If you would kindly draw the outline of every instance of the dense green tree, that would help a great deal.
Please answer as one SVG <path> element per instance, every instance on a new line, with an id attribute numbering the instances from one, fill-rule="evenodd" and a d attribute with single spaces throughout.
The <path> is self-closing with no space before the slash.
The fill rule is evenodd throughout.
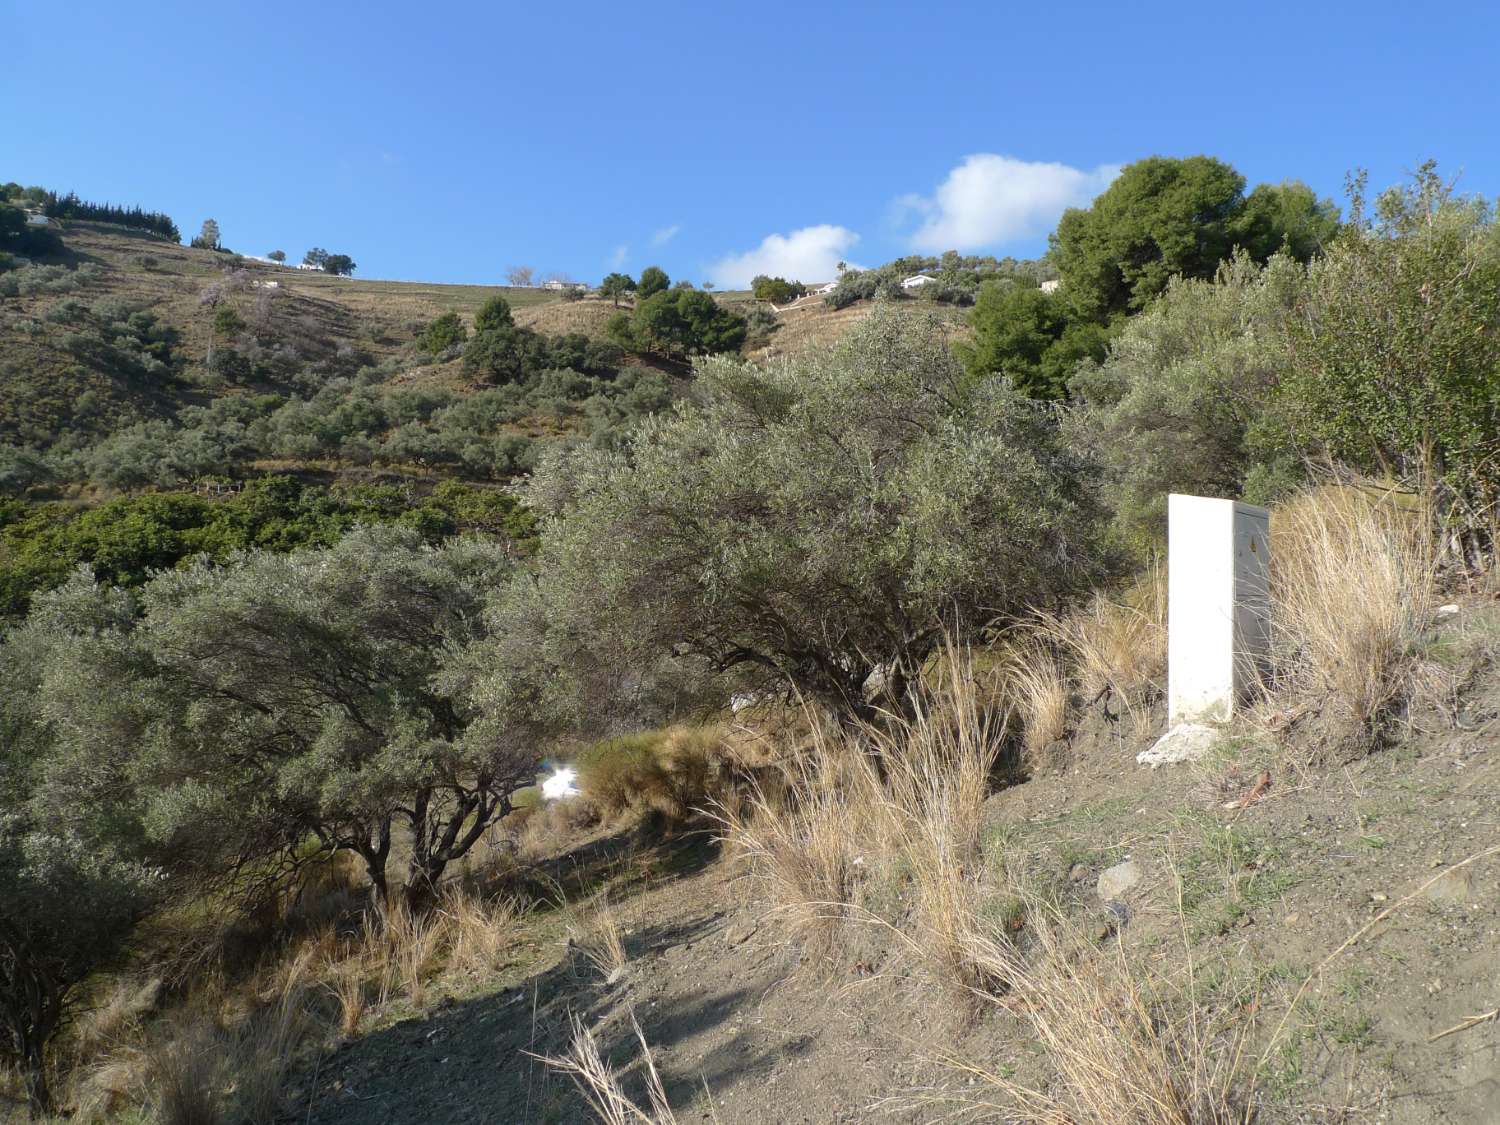
<path id="1" fill-rule="evenodd" d="M 1232 234 L 1235 245 L 1245 250 L 1255 262 L 1264 262 L 1277 253 L 1282 253 L 1299 262 L 1305 263 L 1325 252 L 1341 229 L 1338 207 L 1330 200 L 1318 198 L 1310 187 L 1297 181 L 1288 181 L 1281 184 L 1263 184 L 1256 187 L 1246 199 L 1243 209 L 1233 225 Z"/>
<path id="2" fill-rule="evenodd" d="M 780 690 L 790 684 L 844 714 L 869 714 L 863 687 L 876 668 L 885 668 L 894 698 L 941 638 L 944 626 L 969 626 L 1041 605 L 1084 583 L 1097 572 L 1093 544 L 1097 516 L 1086 466 L 1060 445 L 1055 417 L 994 379 L 968 388 L 935 322 L 878 314 L 835 347 L 761 367 L 724 357 L 699 361 L 696 406 L 644 422 L 625 455 L 585 450 L 543 466 L 530 494 L 548 512 L 538 570 L 539 614 L 562 635 L 623 652 L 693 655 L 715 669 L 736 669 Z"/>
<path id="3" fill-rule="evenodd" d="M 1244 196 L 1245 179 L 1228 164 L 1205 155 L 1181 159 L 1154 156 L 1129 165 L 1089 208 L 1066 210 L 1051 238 L 1051 255 L 1062 277 L 1066 297 L 1082 314 L 1102 322 L 1112 315 L 1138 311 L 1163 290 L 1173 276 L 1208 280 L 1238 244 L 1260 262 L 1281 248 L 1300 260 L 1318 251 L 1336 225 L 1336 210 L 1299 183 L 1259 187 L 1251 207 Z"/>
<path id="4" fill-rule="evenodd" d="M 1278 382 L 1292 365 L 1286 327 L 1302 291 L 1303 268 L 1282 254 L 1261 268 L 1242 251 L 1211 281 L 1175 279 L 1158 300 L 1123 325 L 1102 364 L 1086 364 L 1071 382 L 1076 404 L 1067 419 L 1071 439 L 1101 463 L 1116 538 L 1141 559 L 1163 548 L 1166 534 L 1166 497 L 1173 492 L 1267 500 L 1293 479 L 1295 461 L 1271 424 L 1272 399 Z"/>
<path id="5" fill-rule="evenodd" d="M 436 318 L 426 326 L 419 338 L 419 342 L 424 351 L 433 356 L 439 356 L 450 348 L 463 343 L 467 338 L 467 331 L 457 312 L 448 312 Z"/>
<path id="6" fill-rule="evenodd" d="M 614 306 L 618 309 L 620 298 L 636 290 L 636 282 L 629 275 L 618 272 L 612 272 L 603 279 L 600 288 L 601 295 L 612 299 Z"/>
<path id="7" fill-rule="evenodd" d="M 49 190 L 33 201 L 42 204 L 44 212 L 49 217 L 64 219 L 78 219 L 122 225 L 131 228 L 147 230 L 176 242 L 180 242 L 180 232 L 171 217 L 159 212 L 148 212 L 137 206 L 127 208 L 111 204 L 101 204 L 83 201 L 74 192 L 60 197 Z"/>
<path id="8" fill-rule="evenodd" d="M 50 1116 L 54 1107 L 48 1083 L 47 1046 L 64 1021 L 75 986 L 116 957 L 151 898 L 152 880 L 149 870 L 114 853 L 106 846 L 74 835 L 37 829 L 25 817 L 0 810 L 0 892 L 6 907 L 0 914 L 0 1058 L 12 1063 L 23 1076 L 29 1109 L 34 1117 Z"/>
<path id="9" fill-rule="evenodd" d="M 31 624 L 0 637 L 0 900 L 5 904 L 0 913 L 0 1059 L 21 1073 L 32 1116 L 50 1116 L 54 1108 L 48 1081 L 47 1045 L 66 1020 L 79 983 L 117 958 L 133 925 L 160 893 L 159 878 L 136 854 L 140 827 L 111 792 L 86 805 L 42 801 L 38 790 L 46 788 L 51 725 L 37 707 L 49 675 L 70 676 L 72 663 L 62 655 L 81 637 L 117 626 L 128 614 L 128 598 L 91 594 L 85 598 L 56 596 L 39 608 Z"/>
<path id="10" fill-rule="evenodd" d="M 649 266 L 642 272 L 636 288 L 638 299 L 645 299 L 670 288 L 670 279 L 666 272 L 657 266 Z"/>
<path id="11" fill-rule="evenodd" d="M 481 333 L 504 327 L 514 327 L 514 320 L 510 305 L 504 297 L 497 295 L 487 299 L 475 314 L 474 325 L 476 333 Z"/>
<path id="12" fill-rule="evenodd" d="M 282 250 L 278 249 L 270 251 L 267 255 L 267 259 L 277 263 L 284 263 L 286 259 L 286 253 Z"/>
<path id="13" fill-rule="evenodd" d="M 321 269 L 325 264 L 329 256 L 328 252 L 324 248 L 314 247 L 306 251 L 302 264 L 308 266 L 315 267 Z"/>
<path id="14" fill-rule="evenodd" d="M 405 889 L 415 904 L 429 900 L 436 882 L 509 807 L 509 794 L 534 773 L 535 747 L 490 725 L 471 737 L 477 711 L 439 685 L 445 663 L 481 636 L 483 601 L 513 566 L 503 545 L 473 537 L 430 548 L 411 530 L 388 527 L 357 530 L 326 551 L 240 554 L 221 567 L 203 563 L 157 575 L 140 590 L 140 616 L 108 632 L 85 637 L 69 649 L 68 675 L 45 677 L 38 705 L 42 715 L 58 716 L 48 770 L 58 780 L 45 799 L 64 807 L 87 806 L 92 784 L 127 785 L 142 812 L 149 847 L 183 879 L 281 881 L 310 855 L 350 849 L 363 860 L 373 894 L 388 894 L 387 866 L 397 829 L 408 843 Z"/>
<path id="15" fill-rule="evenodd" d="M 358 266 L 348 254 L 329 254 L 322 263 L 322 268 L 325 272 L 340 276 L 351 276 Z"/>
<path id="16" fill-rule="evenodd" d="M 759 275 L 752 279 L 751 287 L 753 296 L 758 300 L 764 300 L 776 303 L 784 303 L 805 295 L 806 287 L 800 282 L 790 282 L 783 278 Z"/>
<path id="17" fill-rule="evenodd" d="M 1109 334 L 1099 324 L 1081 317 L 1060 295 L 1044 293 L 1038 288 L 1012 282 L 991 281 L 983 284 L 969 319 L 974 329 L 973 341 L 956 344 L 955 349 L 971 379 L 998 375 L 1008 377 L 1020 392 L 1032 398 L 1057 400 L 1065 397 L 1068 378 L 1081 360 L 1103 358 Z"/>
<path id="18" fill-rule="evenodd" d="M 634 345 L 672 355 L 712 354 L 738 349 L 746 337 L 746 321 L 718 304 L 710 294 L 695 290 L 665 290 L 640 300 L 631 319 L 630 332 Z"/>

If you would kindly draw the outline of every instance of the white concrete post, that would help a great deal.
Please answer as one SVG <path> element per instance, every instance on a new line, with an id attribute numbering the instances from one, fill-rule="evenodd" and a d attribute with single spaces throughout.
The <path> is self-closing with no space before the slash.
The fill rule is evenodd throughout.
<path id="1" fill-rule="evenodd" d="M 1269 649 L 1269 514 L 1266 509 L 1235 501 L 1173 494 L 1168 497 L 1169 534 L 1168 571 L 1169 727 L 1185 722 L 1227 720 L 1258 675 Z"/>

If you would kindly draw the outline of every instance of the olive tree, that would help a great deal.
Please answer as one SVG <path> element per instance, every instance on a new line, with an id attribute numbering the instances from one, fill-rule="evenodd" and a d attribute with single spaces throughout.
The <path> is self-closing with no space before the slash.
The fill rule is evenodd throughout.
<path id="1" fill-rule="evenodd" d="M 868 715 L 864 686 L 882 668 L 894 704 L 947 628 L 964 628 L 998 616 L 1016 615 L 1065 595 L 1095 574 L 1095 508 L 1089 468 L 1061 443 L 1053 410 L 1022 398 L 999 380 L 972 386 L 952 359 L 937 321 L 877 314 L 838 345 L 762 368 L 726 357 L 698 361 L 698 403 L 646 421 L 623 454 L 581 449 L 542 468 L 532 486 L 532 502 L 548 512 L 538 569 L 553 628 L 588 641 L 700 659 L 709 668 L 755 674 L 766 686 L 792 686 L 845 715 Z"/>
<path id="2" fill-rule="evenodd" d="M 73 987 L 117 953 L 148 902 L 154 878 L 149 868 L 116 854 L 99 842 L 38 829 L 23 816 L 0 813 L 0 954 L 0 1054 L 22 1072 L 30 1111 L 37 1118 L 51 1113 L 53 1106 L 47 1077 L 46 1048 L 66 1016 Z"/>
<path id="3" fill-rule="evenodd" d="M 1172 492 L 1241 497 L 1249 490 L 1255 500 L 1265 500 L 1287 469 L 1276 465 L 1280 451 L 1271 417 L 1273 394 L 1288 365 L 1287 322 L 1301 293 L 1304 268 L 1283 255 L 1260 268 L 1243 252 L 1222 266 L 1214 281 L 1175 279 L 1152 306 L 1126 323 L 1102 363 L 1085 365 L 1070 383 L 1076 401 L 1066 423 L 1071 439 L 1102 463 L 1106 493 L 1121 540 L 1141 555 L 1162 545 L 1166 532 L 1166 496 Z"/>
<path id="4" fill-rule="evenodd" d="M 114 628 L 130 614 L 130 596 L 91 589 L 80 597 L 82 578 L 71 587 L 40 598 L 30 620 L 0 639 L 0 904 L 0 1058 L 22 1074 L 31 1115 L 44 1117 L 54 1109 L 48 1083 L 47 1046 L 68 1017 L 76 984 L 118 956 L 134 924 L 154 900 L 160 884 L 159 874 L 139 859 L 140 826 L 105 784 L 99 787 L 99 799 L 84 806 L 55 806 L 41 797 L 46 788 L 51 729 L 36 705 L 55 651 Z"/>
<path id="5" fill-rule="evenodd" d="M 139 622 L 83 646 L 74 675 L 50 679 L 41 706 L 58 721 L 58 761 L 83 777 L 125 777 L 137 795 L 151 840 L 172 863 L 208 878 L 288 876 L 310 854 L 350 849 L 362 858 L 375 896 L 388 894 L 387 867 L 395 828 L 410 840 L 406 893 L 421 904 L 450 863 L 464 855 L 496 818 L 509 810 L 509 794 L 532 775 L 533 747 L 492 725 L 473 730 L 474 708 L 438 685 L 444 664 L 482 634 L 484 599 L 511 568 L 504 545 L 473 539 L 429 549 L 412 530 L 382 527 L 356 530 L 327 551 L 241 554 L 222 568 L 203 563 L 158 575 L 142 589 Z"/>

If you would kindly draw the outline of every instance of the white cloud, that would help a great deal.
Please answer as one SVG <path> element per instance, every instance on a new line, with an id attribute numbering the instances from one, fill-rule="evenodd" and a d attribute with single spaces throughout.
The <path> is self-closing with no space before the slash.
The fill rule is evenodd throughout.
<path id="1" fill-rule="evenodd" d="M 770 234 L 755 249 L 720 259 L 708 268 L 709 279 L 722 289 L 748 288 L 752 277 L 762 274 L 807 282 L 832 280 L 836 275 L 836 265 L 859 240 L 858 234 L 842 226 L 823 224 L 796 230 L 787 235 Z"/>
<path id="2" fill-rule="evenodd" d="M 610 257 L 610 265 L 613 270 L 618 271 L 623 267 L 628 257 L 628 245 L 624 244 L 619 244 L 614 249 Z"/>
<path id="3" fill-rule="evenodd" d="M 681 229 L 680 225 L 675 224 L 656 230 L 651 237 L 651 246 L 656 247 L 661 246 L 668 242 L 678 234 Z"/>
<path id="4" fill-rule="evenodd" d="M 898 210 L 919 214 L 922 224 L 908 238 L 913 249 L 934 254 L 947 250 L 972 251 L 1048 232 L 1067 207 L 1086 205 L 1120 173 L 1119 165 L 1102 165 L 1089 172 L 1054 162 L 1030 162 L 995 154 L 975 154 L 968 156 L 953 169 L 930 197 L 912 194 L 897 200 Z"/>

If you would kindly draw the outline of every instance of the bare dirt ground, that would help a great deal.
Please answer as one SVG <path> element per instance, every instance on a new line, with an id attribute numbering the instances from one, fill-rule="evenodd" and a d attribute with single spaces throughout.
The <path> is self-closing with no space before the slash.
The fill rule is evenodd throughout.
<path id="1" fill-rule="evenodd" d="M 1271 717 L 1276 734 L 1246 725 L 1208 762 L 1153 773 L 1133 758 L 1159 732 L 1160 716 L 1097 718 L 1046 769 L 992 797 L 986 855 L 1055 895 L 1105 949 L 1118 939 L 1129 957 L 1171 969 L 1194 965 L 1196 988 L 1234 998 L 1256 1072 L 1257 1121 L 1479 1125 L 1500 1121 L 1500 1024 L 1492 1020 L 1439 1036 L 1500 1004 L 1500 853 L 1453 867 L 1500 845 L 1500 673 L 1486 665 L 1457 670 L 1450 687 L 1411 712 L 1375 754 L 1347 763 L 1306 761 L 1313 736 L 1306 716 Z M 705 834 L 641 848 L 622 838 L 592 839 L 549 861 L 549 870 L 616 889 L 629 964 L 611 983 L 568 943 L 556 912 L 534 912 L 505 972 L 474 994 L 448 997 L 423 1014 L 370 1031 L 305 1073 L 294 1100 L 306 1122 L 579 1122 L 595 1120 L 572 1085 L 536 1058 L 566 1051 L 575 1013 L 591 1028 L 635 1095 L 642 1089 L 632 1012 L 652 1048 L 680 1120 L 761 1123 L 946 1120 L 974 1086 L 949 1064 L 962 1060 L 1042 1078 L 1040 1048 L 1003 1004 L 966 1002 L 944 987 L 878 923 L 855 928 L 831 962 L 810 962 L 786 939 L 781 920 L 757 883 Z M 1094 891 L 1099 873 L 1128 857 L 1143 869 L 1143 882 L 1109 910 Z M 1471 598 L 1450 630 L 1500 636 L 1500 606 Z"/>

